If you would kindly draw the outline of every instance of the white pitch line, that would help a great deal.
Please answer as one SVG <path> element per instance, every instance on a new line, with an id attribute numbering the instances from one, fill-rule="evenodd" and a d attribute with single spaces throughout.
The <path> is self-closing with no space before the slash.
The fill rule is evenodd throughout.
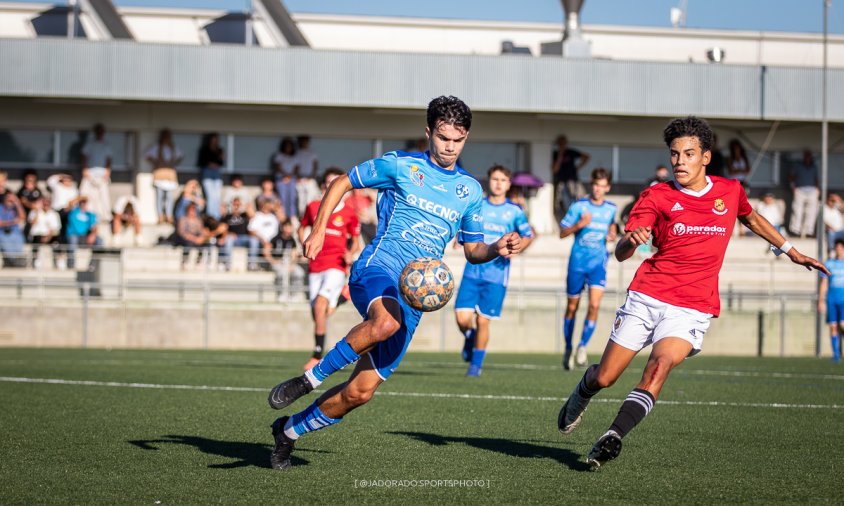
<path id="1" fill-rule="evenodd" d="M 69 380 L 45 378 L 5 377 L 0 377 L 0 382 L 63 385 L 116 387 L 121 388 L 191 390 L 200 391 L 266 392 L 267 388 L 198 385 L 111 382 L 86 380 Z M 380 391 L 375 395 L 397 397 L 436 398 L 505 401 L 550 401 L 563 402 L 567 398 L 540 396 L 493 395 L 444 393 L 428 392 L 412 392 Z M 682 401 L 660 400 L 658 405 L 685 406 L 737 407 L 808 409 L 844 409 L 844 405 L 834 404 L 798 404 L 776 403 L 747 403 L 712 401 Z M 592 401 L 599 403 L 621 403 L 624 399 L 615 399 L 599 398 Z M 319 394 L 323 390 L 314 390 Z"/>

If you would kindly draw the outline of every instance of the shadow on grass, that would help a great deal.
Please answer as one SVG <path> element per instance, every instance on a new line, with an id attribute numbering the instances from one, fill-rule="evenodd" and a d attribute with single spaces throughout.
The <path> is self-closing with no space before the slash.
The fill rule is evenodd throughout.
<path id="1" fill-rule="evenodd" d="M 190 446 L 204 453 L 232 459 L 235 461 L 219 464 L 210 464 L 208 468 L 221 469 L 231 469 L 250 466 L 252 467 L 271 468 L 269 461 L 272 445 L 260 443 L 240 442 L 217 440 L 196 436 L 168 435 L 156 440 L 132 440 L 127 442 L 141 449 L 155 451 L 159 450 L 158 445 L 163 444 L 176 444 Z M 292 459 L 293 466 L 301 466 L 308 465 L 308 461 L 293 454 Z M 302 449 L 301 451 L 314 451 L 312 450 Z M 320 453 L 326 453 L 323 451 L 316 451 Z"/>
<path id="2" fill-rule="evenodd" d="M 480 449 L 504 454 L 510 456 L 526 458 L 546 458 L 554 460 L 576 471 L 590 471 L 590 466 L 581 460 L 579 455 L 569 450 L 552 446 L 538 445 L 527 442 L 496 438 L 446 436 L 435 434 L 415 432 L 404 432 L 398 431 L 388 433 L 412 438 L 429 444 L 433 446 L 444 446 L 450 444 L 465 444 Z"/>

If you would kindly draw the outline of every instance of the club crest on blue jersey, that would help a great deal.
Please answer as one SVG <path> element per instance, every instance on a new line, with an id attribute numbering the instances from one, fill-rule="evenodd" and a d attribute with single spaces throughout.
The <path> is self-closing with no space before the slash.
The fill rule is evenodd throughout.
<path id="1" fill-rule="evenodd" d="M 462 200 L 467 198 L 468 197 L 470 192 L 468 187 L 466 185 L 462 184 L 458 184 L 455 189 L 455 192 L 458 197 L 458 198 Z"/>
<path id="2" fill-rule="evenodd" d="M 421 187 L 424 186 L 424 173 L 422 173 L 417 165 L 410 165 L 410 178 L 412 182 L 416 185 Z"/>

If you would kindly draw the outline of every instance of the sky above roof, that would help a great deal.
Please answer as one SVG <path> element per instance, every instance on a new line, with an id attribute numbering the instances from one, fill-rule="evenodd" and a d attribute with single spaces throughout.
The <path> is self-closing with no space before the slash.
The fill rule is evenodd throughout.
<path id="1" fill-rule="evenodd" d="M 559 0 L 521 0 L 515 1 L 493 0 L 427 0 L 423 2 L 403 0 L 283 0 L 292 13 L 325 13 L 376 16 L 391 16 L 483 20 L 543 22 L 562 22 L 563 11 Z M 690 28 L 702 28 L 757 31 L 823 32 L 823 0 L 687 0 L 686 26 Z M 670 8 L 679 6 L 682 0 L 585 0 L 581 13 L 584 24 L 660 27 L 670 27 Z M 142 6 L 225 9 L 231 11 L 243 11 L 248 9 L 251 0 L 113 0 L 117 6 Z M 829 15 L 829 33 L 844 34 L 844 0 L 831 0 Z M 46 3 L 65 4 L 63 0 L 12 0 L 29 3 Z"/>

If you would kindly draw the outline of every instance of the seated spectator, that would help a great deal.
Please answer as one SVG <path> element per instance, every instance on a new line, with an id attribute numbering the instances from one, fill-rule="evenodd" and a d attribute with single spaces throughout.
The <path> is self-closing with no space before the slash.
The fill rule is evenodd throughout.
<path id="1" fill-rule="evenodd" d="M 0 251 L 3 257 L 3 265 L 10 266 L 20 267 L 24 266 L 24 246 L 25 240 L 22 227 L 24 221 L 24 212 L 22 207 L 16 196 L 10 191 L 4 191 L 0 197 L 3 201 L 0 204 Z"/>
<path id="2" fill-rule="evenodd" d="M 228 229 L 226 223 L 211 216 L 206 215 L 202 217 L 203 227 L 208 240 L 208 247 L 214 246 L 218 248 L 218 252 L 221 252 L 225 245 L 225 241 Z M 224 263 L 220 263 L 219 267 L 224 268 Z"/>
<path id="3" fill-rule="evenodd" d="M 274 202 L 268 199 L 263 199 L 258 202 L 262 205 L 249 222 L 248 227 L 250 234 L 258 239 L 260 243 L 262 253 L 267 262 L 272 264 L 272 240 L 279 234 L 279 225 L 280 221 L 277 215 L 278 210 L 275 206 Z"/>
<path id="4" fill-rule="evenodd" d="M 105 137 L 105 128 L 103 124 L 99 123 L 93 126 L 94 139 L 86 142 L 80 153 L 82 176 L 79 189 L 81 195 L 88 197 L 90 210 L 96 214 L 102 222 L 111 218 L 110 189 L 110 179 L 113 156 L 112 149 Z"/>
<path id="5" fill-rule="evenodd" d="M 17 191 L 17 196 L 22 206 L 26 217 L 36 206 L 36 205 L 43 195 L 42 191 L 38 186 L 37 174 L 35 170 L 29 169 L 24 172 L 22 187 Z M 27 222 L 24 231 L 25 236 L 29 236 L 29 226 Z"/>
<path id="6" fill-rule="evenodd" d="M 75 266 L 75 252 L 80 244 L 87 246 L 102 246 L 102 241 L 97 235 L 97 217 L 95 213 L 88 209 L 88 198 L 83 196 L 79 200 L 78 204 L 68 213 L 67 222 L 66 236 L 68 247 L 68 255 L 67 264 L 72 270 Z"/>
<path id="7" fill-rule="evenodd" d="M 844 239 L 844 216 L 841 211 L 842 199 L 837 193 L 828 194 L 825 206 L 823 210 L 823 222 L 827 237 L 827 250 L 832 251 L 835 241 L 839 239 Z"/>
<path id="8" fill-rule="evenodd" d="M 29 241 L 33 246 L 33 267 L 38 268 L 37 249 L 40 245 L 48 244 L 52 246 L 59 244 L 61 231 L 61 222 L 59 214 L 49 206 L 50 201 L 47 196 L 43 196 L 35 201 L 34 208 L 29 212 L 27 220 L 29 228 Z"/>
<path id="9" fill-rule="evenodd" d="M 133 245 L 137 247 L 140 243 L 141 233 L 141 224 L 140 217 L 138 213 L 139 206 L 137 198 L 131 195 L 124 195 L 117 199 L 112 210 L 113 214 L 112 223 L 111 222 L 113 239 L 116 245 L 120 242 L 120 237 L 123 231 L 124 227 L 130 227 L 134 230 L 133 241 Z"/>
<path id="10" fill-rule="evenodd" d="M 67 217 L 69 212 L 75 207 L 79 200 L 79 192 L 72 176 L 62 173 L 50 175 L 45 182 L 52 195 L 51 207 L 59 213 L 61 220 L 63 234 L 67 228 Z"/>
<path id="11" fill-rule="evenodd" d="M 252 192 L 244 186 L 243 176 L 239 174 L 232 174 L 230 177 L 230 186 L 226 187 L 223 193 L 224 215 L 230 212 L 232 201 L 236 198 L 240 200 L 241 206 L 241 211 L 253 213 L 255 211 L 250 209 L 251 207 L 250 202 L 252 201 L 251 196 Z"/>
<path id="12" fill-rule="evenodd" d="M 769 192 L 765 194 L 756 207 L 756 212 L 760 215 L 765 218 L 776 228 L 778 232 L 783 233 L 784 215 L 784 205 L 782 202 L 775 199 L 774 194 Z"/>
<path id="13" fill-rule="evenodd" d="M 294 225 L 289 219 L 281 223 L 279 233 L 273 240 L 273 261 L 272 265 L 277 275 L 276 283 L 282 286 L 279 296 L 279 302 L 289 302 L 291 293 L 304 293 L 304 281 L 306 273 L 305 269 L 299 262 L 298 245 L 294 236 Z M 275 260 L 275 257 L 280 257 L 281 261 Z"/>
<path id="14" fill-rule="evenodd" d="M 4 198 L 5 194 L 11 192 L 6 187 L 8 177 L 6 171 L 0 171 L 0 199 Z"/>
<path id="15" fill-rule="evenodd" d="M 177 223 L 185 214 L 187 206 L 192 203 L 196 206 L 197 215 L 201 215 L 205 208 L 206 201 L 202 198 L 199 181 L 195 179 L 191 179 L 186 182 L 182 192 L 176 202 L 174 214 Z"/>
<path id="16" fill-rule="evenodd" d="M 655 169 L 654 176 L 649 182 L 649 186 L 653 186 L 659 183 L 666 182 L 672 179 L 669 171 L 667 167 L 663 165 L 658 165 Z"/>
<path id="17" fill-rule="evenodd" d="M 353 189 L 348 195 L 344 201 L 344 203 L 354 210 L 360 224 L 361 236 L 365 244 L 369 244 L 375 236 L 377 229 L 377 218 L 374 204 L 375 200 L 372 189 L 365 188 L 363 189 Z"/>
<path id="18" fill-rule="evenodd" d="M 272 201 L 274 205 L 274 209 L 278 208 L 283 210 L 283 207 L 281 199 L 276 191 L 273 179 L 268 177 L 261 179 L 261 191 L 254 201 L 254 209 L 257 210 L 261 208 L 261 201 L 266 200 Z M 285 218 L 279 218 L 280 222 Z"/>
<path id="19" fill-rule="evenodd" d="M 239 197 L 235 197 L 231 202 L 231 211 L 223 217 L 223 221 L 227 226 L 227 233 L 221 253 L 221 258 L 226 270 L 231 270 L 231 258 L 232 252 L 235 247 L 247 247 L 249 252 L 248 255 L 248 267 L 251 271 L 257 269 L 257 262 L 258 252 L 260 248 L 260 242 L 258 238 L 250 234 L 248 228 L 250 217 L 243 209 L 242 203 Z"/>
<path id="20" fill-rule="evenodd" d="M 186 263 L 190 253 L 190 250 L 195 249 L 200 253 L 197 257 L 198 264 L 202 256 L 207 250 L 209 237 L 207 233 L 203 222 L 198 212 L 198 207 L 196 203 L 192 202 L 188 202 L 185 207 L 183 216 L 178 219 L 177 224 L 175 238 L 175 245 L 183 247 L 182 269 L 186 268 Z"/>

